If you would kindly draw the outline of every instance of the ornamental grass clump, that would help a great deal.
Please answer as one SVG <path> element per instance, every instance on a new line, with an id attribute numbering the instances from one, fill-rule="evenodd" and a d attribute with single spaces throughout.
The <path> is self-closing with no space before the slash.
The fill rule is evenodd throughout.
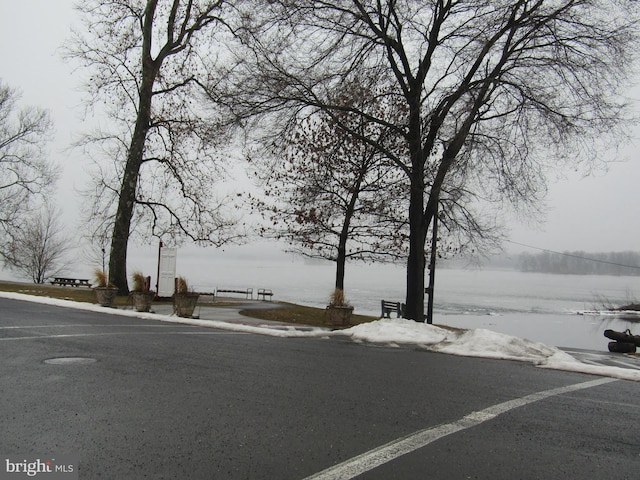
<path id="1" fill-rule="evenodd" d="M 334 307 L 348 307 L 351 305 L 345 300 L 344 290 L 337 288 L 330 294 L 330 299 L 329 306 Z"/>
<path id="2" fill-rule="evenodd" d="M 116 287 L 109 283 L 107 274 L 101 268 L 96 268 L 94 271 L 94 278 L 96 286 L 93 289 L 98 303 L 103 306 L 108 307 L 112 305 L 117 294 L 118 290 Z"/>
<path id="3" fill-rule="evenodd" d="M 146 312 L 150 311 L 152 302 L 155 296 L 155 292 L 150 291 L 149 284 L 149 279 L 142 272 L 137 271 L 132 274 L 133 289 L 130 293 L 132 303 L 136 311 L 141 312 Z"/>
<path id="4" fill-rule="evenodd" d="M 147 277 L 140 271 L 137 271 L 132 274 L 132 281 L 133 285 L 132 292 L 149 292 L 149 286 L 147 281 Z"/>
<path id="5" fill-rule="evenodd" d="M 350 322 L 353 308 L 346 300 L 342 289 L 336 288 L 330 296 L 330 302 L 326 309 L 325 318 L 325 323 L 330 326 L 336 328 L 341 328 L 350 326 Z"/>
<path id="6" fill-rule="evenodd" d="M 188 284 L 187 279 L 182 276 L 178 276 L 176 282 L 176 294 L 185 294 L 192 293 Z"/>
<path id="7" fill-rule="evenodd" d="M 97 267 L 94 271 L 94 277 L 95 283 L 97 287 L 107 287 L 108 285 L 108 277 L 105 271 Z"/>
<path id="8" fill-rule="evenodd" d="M 182 317 L 192 318 L 198 300 L 199 294 L 193 291 L 189 286 L 187 281 L 184 277 L 180 276 L 176 280 L 175 284 L 174 307 L 174 313 L 179 316 Z"/>

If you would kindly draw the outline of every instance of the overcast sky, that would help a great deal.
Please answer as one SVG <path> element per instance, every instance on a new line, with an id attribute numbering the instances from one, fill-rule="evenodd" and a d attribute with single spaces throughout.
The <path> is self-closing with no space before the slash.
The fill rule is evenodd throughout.
<path id="1" fill-rule="evenodd" d="M 72 71 L 72 66 L 62 61 L 58 49 L 67 36 L 75 17 L 72 0 L 0 0 L 0 80 L 23 91 L 22 105 L 35 105 L 50 109 L 55 125 L 55 140 L 49 148 L 51 158 L 62 166 L 63 170 L 57 203 L 65 212 L 65 219 L 72 219 L 79 206 L 79 198 L 74 189 L 81 187 L 85 180 L 83 159 L 80 152 L 67 151 L 67 147 L 84 129 L 83 123 L 79 74 Z M 610 165 L 608 172 L 599 171 L 586 178 L 576 173 L 564 172 L 566 178 L 552 183 L 547 201 L 546 221 L 540 225 L 514 221 L 508 223 L 512 232 L 511 241 L 553 250 L 613 251 L 630 250 L 640 251 L 640 191 L 637 184 L 640 179 L 640 162 L 635 148 L 630 145 L 623 153 L 626 161 Z M 505 249 L 511 251 L 523 248 L 507 243 Z"/>

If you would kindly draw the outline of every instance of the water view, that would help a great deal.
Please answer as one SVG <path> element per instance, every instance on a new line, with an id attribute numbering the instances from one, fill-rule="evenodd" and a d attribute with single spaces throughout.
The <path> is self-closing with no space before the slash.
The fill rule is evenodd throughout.
<path id="1" fill-rule="evenodd" d="M 620 306 L 634 302 L 640 295 L 640 276 L 562 275 L 535 273 L 524 273 L 514 270 L 491 270 L 439 269 L 436 274 L 435 311 L 435 323 L 467 328 L 484 328 L 562 347 L 607 350 L 608 341 L 603 335 L 604 329 L 624 330 L 628 328 L 640 335 L 640 317 L 617 315 L 583 314 L 597 310 L 603 310 L 605 306 Z M 201 260 L 182 257 L 179 261 L 179 271 L 199 272 L 191 277 L 199 289 L 228 288 L 269 288 L 273 290 L 275 300 L 288 301 L 322 308 L 326 305 L 334 282 L 334 265 L 329 263 L 306 263 L 299 259 L 281 262 L 252 260 L 211 260 L 205 267 Z M 402 266 L 352 264 L 347 266 L 345 291 L 347 298 L 358 313 L 380 316 L 380 300 L 405 301 L 405 271 Z"/>
<path id="2" fill-rule="evenodd" d="M 592 313 L 609 307 L 637 303 L 640 296 L 640 276 L 586 275 L 566 275 L 522 272 L 511 269 L 487 269 L 439 268 L 436 273 L 434 323 L 466 328 L 483 328 L 561 347 L 607 351 L 608 339 L 603 336 L 604 329 L 623 331 L 629 328 L 635 334 L 640 334 L 640 315 L 608 314 Z M 243 258 L 237 255 L 205 254 L 203 249 L 180 249 L 177 258 L 177 275 L 185 275 L 193 288 L 199 291 L 253 288 L 255 299 L 258 288 L 272 289 L 274 300 L 325 308 L 334 284 L 335 266 L 331 262 L 313 263 L 294 256 L 262 257 L 255 253 Z M 347 265 L 345 291 L 347 299 L 355 308 L 356 313 L 380 316 L 381 299 L 405 302 L 405 268 L 400 265 L 369 265 L 353 263 Z M 156 282 L 157 255 L 147 248 L 130 256 L 129 271 L 140 270 L 152 275 L 152 284 Z M 80 265 L 73 267 L 76 275 L 91 277 L 91 273 L 83 271 Z M 17 280 L 10 272 L 3 272 L 4 276 Z"/>

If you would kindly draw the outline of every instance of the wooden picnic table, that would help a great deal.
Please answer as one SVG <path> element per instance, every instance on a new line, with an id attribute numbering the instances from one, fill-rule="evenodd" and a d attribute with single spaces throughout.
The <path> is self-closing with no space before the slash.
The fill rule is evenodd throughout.
<path id="1" fill-rule="evenodd" d="M 85 279 L 62 277 L 53 277 L 55 278 L 49 282 L 53 285 L 65 286 L 78 287 L 82 286 L 91 288 L 91 283 L 89 283 L 89 279 Z"/>

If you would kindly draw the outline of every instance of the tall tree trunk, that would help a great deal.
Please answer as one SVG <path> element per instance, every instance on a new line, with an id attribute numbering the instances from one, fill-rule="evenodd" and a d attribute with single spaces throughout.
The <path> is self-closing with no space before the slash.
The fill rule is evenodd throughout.
<path id="1" fill-rule="evenodd" d="M 360 171 L 353 189 L 353 193 L 350 198 L 345 212 L 345 216 L 339 238 L 339 242 L 337 250 L 336 267 L 336 276 L 335 289 L 344 290 L 344 282 L 346 263 L 347 242 L 349 238 L 349 232 L 350 224 L 354 214 L 362 185 L 367 172 L 368 168 L 364 165 Z"/>
<path id="2" fill-rule="evenodd" d="M 119 196 L 118 206 L 114 223 L 109 262 L 109 282 L 117 287 L 119 295 L 128 295 L 127 274 L 126 270 L 128 242 L 137 186 L 139 172 L 142 160 L 146 135 L 146 129 L 137 127 L 140 122 L 137 122 L 132 139 Z"/>
<path id="3" fill-rule="evenodd" d="M 424 304 L 425 244 L 428 225 L 425 225 L 424 204 L 425 187 L 424 178 L 424 172 L 425 156 L 422 143 L 422 122 L 420 116 L 420 89 L 418 85 L 414 90 L 417 94 L 412 95 L 408 98 L 410 110 L 409 115 L 409 129 L 408 142 L 411 160 L 409 217 L 409 252 L 407 264 L 406 295 L 404 318 L 424 322 Z"/>
<path id="4" fill-rule="evenodd" d="M 341 237 L 340 244 L 338 248 L 338 252 L 336 260 L 336 271 L 335 288 L 337 289 L 344 290 L 345 264 L 346 264 L 346 246 Z"/>
<path id="5" fill-rule="evenodd" d="M 407 277 L 406 300 L 405 310 L 404 314 L 405 318 L 423 322 L 424 320 L 424 285 L 425 263 L 424 249 L 426 238 L 424 224 L 424 214 L 423 210 L 424 196 L 424 191 L 419 187 L 412 186 L 409 213 L 410 234 L 409 239 L 409 253 L 407 265 Z"/>
<path id="6" fill-rule="evenodd" d="M 126 267 L 128 243 L 140 169 L 142 164 L 147 133 L 150 127 L 151 111 L 154 84 L 158 73 L 166 54 L 161 51 L 155 61 L 152 57 L 151 52 L 153 36 L 153 25 L 155 12 L 157 5 L 157 0 L 147 0 L 142 30 L 142 61 L 141 84 L 139 90 L 138 107 L 135 125 L 127 157 L 114 224 L 109 263 L 109 281 L 118 288 L 118 294 L 123 295 L 128 294 L 127 275 Z"/>
<path id="7" fill-rule="evenodd" d="M 128 294 L 127 273 L 127 254 L 131 223 L 135 203 L 136 193 L 140 169 L 143 161 L 144 149 L 151 116 L 152 90 L 156 75 L 158 70 L 150 59 L 143 67 L 143 82 L 140 88 L 138 114 L 128 153 L 120 191 L 118 205 L 114 223 L 109 262 L 109 281 L 118 288 L 118 294 L 123 295 Z"/>

